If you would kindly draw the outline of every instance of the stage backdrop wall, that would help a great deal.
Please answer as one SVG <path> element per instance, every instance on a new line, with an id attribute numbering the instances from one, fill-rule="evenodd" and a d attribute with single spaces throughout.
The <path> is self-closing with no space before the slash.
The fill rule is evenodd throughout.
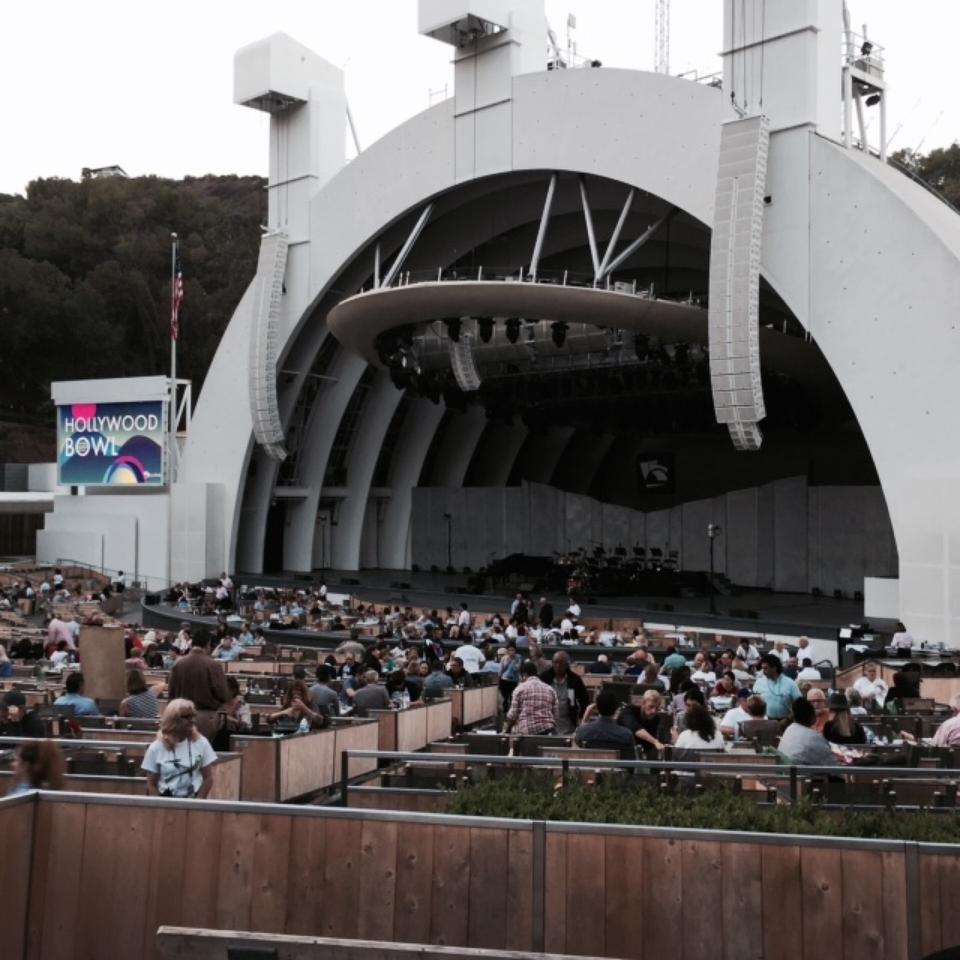
<path id="1" fill-rule="evenodd" d="M 720 524 L 723 534 L 716 540 L 715 569 L 739 585 L 802 592 L 818 587 L 830 595 L 837 588 L 848 594 L 863 589 L 863 577 L 897 577 L 897 551 L 881 489 L 877 486 L 809 487 L 804 477 L 793 477 L 709 499 L 691 501 L 664 510 L 644 512 L 607 504 L 541 484 L 525 484 L 515 487 L 417 487 L 413 492 L 411 559 L 419 568 L 447 565 L 447 525 L 442 515 L 452 514 L 451 560 L 455 568 L 478 567 L 513 553 L 547 556 L 574 548 L 601 544 L 609 551 L 621 544 L 629 548 L 634 544 L 678 551 L 682 569 L 705 570 L 709 567 L 708 522 Z"/>

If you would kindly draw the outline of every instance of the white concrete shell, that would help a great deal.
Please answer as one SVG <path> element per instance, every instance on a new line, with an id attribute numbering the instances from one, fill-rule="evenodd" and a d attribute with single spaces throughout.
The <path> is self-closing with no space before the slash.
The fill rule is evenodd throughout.
<path id="1" fill-rule="evenodd" d="M 954 419 L 960 403 L 960 320 L 960 218 L 935 197 L 894 169 L 817 134 L 811 126 L 776 130 L 772 136 L 762 268 L 765 278 L 819 345 L 856 413 L 880 478 L 900 552 L 900 617 L 925 637 L 960 644 L 960 446 Z M 473 150 L 463 151 L 465 116 L 452 98 L 410 119 L 358 156 L 319 188 L 307 203 L 303 235 L 291 237 L 280 368 L 294 371 L 280 398 L 288 418 L 322 341 L 327 311 L 371 279 L 371 243 L 379 237 L 383 261 L 388 263 L 426 202 L 475 188 L 481 197 L 486 177 L 528 173 L 537 178 L 530 203 L 537 211 L 549 171 L 568 171 L 633 186 L 681 210 L 705 226 L 711 225 L 720 127 L 726 115 L 725 93 L 711 87 L 655 74 L 605 69 L 534 73 L 512 77 L 506 98 L 483 124 L 472 115 Z M 254 479 L 247 478 L 253 450 L 250 415 L 245 402 L 250 311 L 247 297 L 237 308 L 207 376 L 186 447 L 182 483 L 215 486 L 221 494 L 208 500 L 223 512 L 207 518 L 206 548 L 199 563 L 174 545 L 175 576 L 219 573 L 220 567 L 259 569 L 268 504 L 276 495 L 275 474 L 261 458 Z M 327 459 L 345 408 L 365 365 L 344 353 L 336 358 L 336 384 L 320 394 L 300 452 L 302 492 L 289 515 L 284 567 L 305 570 L 318 565 L 316 517 Z M 338 568 L 357 569 L 361 561 L 361 535 L 378 451 L 400 396 L 379 373 L 354 432 L 350 489 L 346 492 L 332 554 Z M 411 491 L 442 415 L 436 407 L 424 418 L 422 401 L 410 407 L 383 532 L 383 565 L 406 565 Z M 483 413 L 471 412 L 455 436 L 445 435 L 438 477 L 451 486 L 460 483 L 484 430 Z M 472 224 L 477 237 L 502 229 L 500 221 Z M 423 262 L 443 266 L 444 252 L 422 252 Z M 510 465 L 490 471 L 490 482 L 505 483 Z M 554 458 L 570 439 L 569 432 L 557 431 Z M 523 437 L 509 440 L 515 456 Z"/>

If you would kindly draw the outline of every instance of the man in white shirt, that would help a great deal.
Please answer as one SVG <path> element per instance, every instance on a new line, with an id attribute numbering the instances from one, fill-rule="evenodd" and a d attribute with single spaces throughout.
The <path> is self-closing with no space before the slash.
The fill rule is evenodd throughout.
<path id="1" fill-rule="evenodd" d="M 803 667 L 805 659 L 809 658 L 813 662 L 815 658 L 811 648 L 809 639 L 805 636 L 798 637 L 798 648 L 796 654 L 797 662 Z"/>
<path id="2" fill-rule="evenodd" d="M 465 630 L 468 634 L 470 627 L 472 618 L 469 612 L 467 604 L 465 602 L 461 604 L 461 608 L 457 618 L 457 624 L 460 630 L 461 636 L 466 635 Z"/>
<path id="3" fill-rule="evenodd" d="M 569 597 L 569 604 L 566 612 L 574 619 L 579 619 L 582 612 L 581 607 L 573 597 Z"/>
<path id="4" fill-rule="evenodd" d="M 860 694 L 865 705 L 869 710 L 872 706 L 882 710 L 888 690 L 888 685 L 878 674 L 878 668 L 876 663 L 868 662 L 864 669 L 865 675 L 860 677 L 853 686 Z"/>
<path id="5" fill-rule="evenodd" d="M 458 658 L 463 662 L 464 669 L 467 673 L 474 674 L 480 672 L 485 660 L 480 649 L 471 643 L 464 643 L 454 651 L 453 657 Z"/>
<path id="6" fill-rule="evenodd" d="M 740 658 L 748 666 L 753 666 L 760 660 L 760 654 L 758 648 L 748 639 L 744 639 L 739 644 L 736 651 L 736 657 Z"/>
<path id="7" fill-rule="evenodd" d="M 740 724 L 751 719 L 751 715 L 745 708 L 745 703 L 752 696 L 752 692 L 748 687 L 738 690 L 736 704 L 724 714 L 720 724 L 720 732 L 727 738 L 736 739 L 739 734 Z"/>
<path id="8" fill-rule="evenodd" d="M 776 641 L 773 650 L 770 651 L 771 654 L 778 657 L 783 665 L 786 666 L 790 658 L 790 654 L 783 641 Z"/>
<path id="9" fill-rule="evenodd" d="M 812 664 L 811 658 L 807 657 L 802 660 L 802 666 L 796 678 L 798 682 L 809 680 L 818 680 L 822 679 L 820 672 Z"/>

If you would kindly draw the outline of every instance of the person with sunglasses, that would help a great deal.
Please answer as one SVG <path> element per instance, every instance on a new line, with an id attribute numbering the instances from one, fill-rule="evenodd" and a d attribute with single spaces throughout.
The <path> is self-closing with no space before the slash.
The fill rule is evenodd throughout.
<path id="1" fill-rule="evenodd" d="M 210 743 L 196 728 L 197 711 L 192 701 L 180 698 L 172 700 L 163 712 L 157 737 L 146 750 L 141 767 L 147 774 L 148 794 L 168 797 L 205 799 L 213 786 L 213 765 L 218 758 Z"/>

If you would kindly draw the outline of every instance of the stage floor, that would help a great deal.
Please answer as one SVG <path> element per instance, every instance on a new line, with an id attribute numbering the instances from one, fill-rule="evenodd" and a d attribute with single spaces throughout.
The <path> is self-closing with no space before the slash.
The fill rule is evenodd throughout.
<path id="1" fill-rule="evenodd" d="M 598 597 L 595 604 L 581 603 L 584 618 L 622 619 L 639 618 L 652 622 L 761 632 L 835 639 L 837 627 L 863 622 L 863 601 L 843 600 L 796 593 L 781 593 L 746 589 L 732 596 L 718 594 L 714 599 L 715 613 L 711 614 L 709 597 L 688 598 L 645 596 L 617 597 Z M 330 592 L 350 593 L 366 601 L 443 609 L 465 601 L 472 610 L 508 612 L 515 593 L 505 589 L 496 593 L 476 594 L 454 590 L 465 586 L 463 574 L 376 570 L 350 571 L 326 570 L 325 580 Z M 236 574 L 236 583 L 243 585 L 278 585 L 303 588 L 308 583 L 319 584 L 319 571 L 311 577 L 293 572 L 276 574 Z M 547 594 L 557 615 L 565 609 L 567 600 L 562 594 Z M 871 624 L 875 631 L 892 632 L 895 622 L 873 619 Z M 393 585 L 399 583 L 409 585 L 401 588 Z"/>

